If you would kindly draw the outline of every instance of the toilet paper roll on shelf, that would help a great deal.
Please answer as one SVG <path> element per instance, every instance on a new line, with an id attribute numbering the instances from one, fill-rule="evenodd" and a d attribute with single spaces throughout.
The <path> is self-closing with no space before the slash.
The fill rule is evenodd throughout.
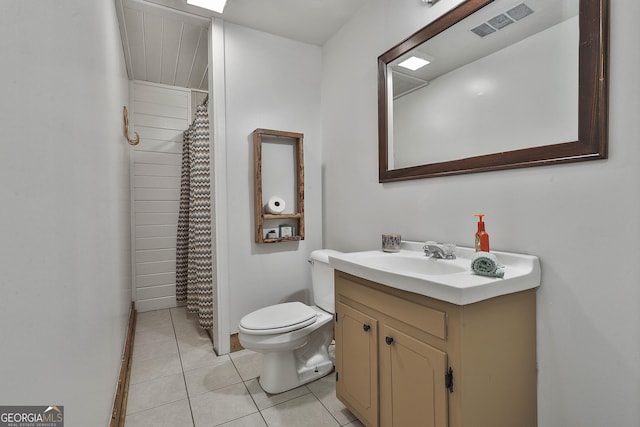
<path id="1" fill-rule="evenodd" d="M 282 214 L 286 206 L 285 202 L 282 198 L 277 196 L 269 197 L 267 204 L 265 206 L 265 212 L 271 214 Z"/>

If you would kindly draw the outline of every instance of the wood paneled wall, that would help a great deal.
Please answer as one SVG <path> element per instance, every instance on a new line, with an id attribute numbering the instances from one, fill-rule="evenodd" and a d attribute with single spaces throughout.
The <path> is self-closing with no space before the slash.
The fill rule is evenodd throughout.
<path id="1" fill-rule="evenodd" d="M 175 290 L 176 242 L 180 190 L 182 139 L 183 132 L 190 125 L 190 90 L 181 88 L 134 81 L 133 86 L 133 124 L 141 139 L 140 144 L 134 147 L 132 166 L 132 191 L 134 263 L 134 297 L 136 309 L 140 312 L 176 306 Z"/>

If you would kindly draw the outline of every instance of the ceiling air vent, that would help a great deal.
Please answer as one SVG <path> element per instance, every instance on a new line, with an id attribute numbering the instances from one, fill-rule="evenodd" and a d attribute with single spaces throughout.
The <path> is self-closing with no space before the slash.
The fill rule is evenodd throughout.
<path id="1" fill-rule="evenodd" d="M 525 3 L 521 3 L 505 12 L 497 15 L 487 21 L 470 30 L 480 37 L 484 37 L 513 23 L 520 20 L 534 12 Z"/>
<path id="2" fill-rule="evenodd" d="M 527 16 L 533 13 L 533 10 L 528 7 L 525 3 L 521 3 L 521 4 L 507 11 L 506 14 L 513 19 L 517 21 L 518 21 Z"/>
<path id="3" fill-rule="evenodd" d="M 488 21 L 489 25 L 498 30 L 503 28 L 513 23 L 514 21 L 504 14 L 500 14 L 492 18 Z"/>
<path id="4" fill-rule="evenodd" d="M 496 31 L 496 30 L 486 23 L 484 23 L 470 30 L 474 33 L 481 37 L 483 37 Z"/>

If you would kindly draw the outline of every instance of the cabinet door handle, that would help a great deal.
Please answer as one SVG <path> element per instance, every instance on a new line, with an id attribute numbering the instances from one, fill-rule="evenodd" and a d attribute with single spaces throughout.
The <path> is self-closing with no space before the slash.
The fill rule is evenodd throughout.
<path id="1" fill-rule="evenodd" d="M 393 337 L 387 336 L 386 338 L 385 336 L 385 341 L 387 345 L 392 345 L 394 341 Z"/>
<path id="2" fill-rule="evenodd" d="M 366 332 L 368 332 L 370 329 L 371 328 L 369 324 L 363 324 L 363 330 Z"/>

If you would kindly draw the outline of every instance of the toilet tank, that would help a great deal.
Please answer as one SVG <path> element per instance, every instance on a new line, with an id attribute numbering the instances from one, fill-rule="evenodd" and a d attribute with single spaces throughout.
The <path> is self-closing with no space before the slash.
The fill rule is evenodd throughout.
<path id="1" fill-rule="evenodd" d="M 313 251 L 310 256 L 311 270 L 314 304 L 329 313 L 335 313 L 334 292 L 334 269 L 328 264 L 328 257 L 333 254 L 337 254 L 341 252 L 327 249 Z"/>

